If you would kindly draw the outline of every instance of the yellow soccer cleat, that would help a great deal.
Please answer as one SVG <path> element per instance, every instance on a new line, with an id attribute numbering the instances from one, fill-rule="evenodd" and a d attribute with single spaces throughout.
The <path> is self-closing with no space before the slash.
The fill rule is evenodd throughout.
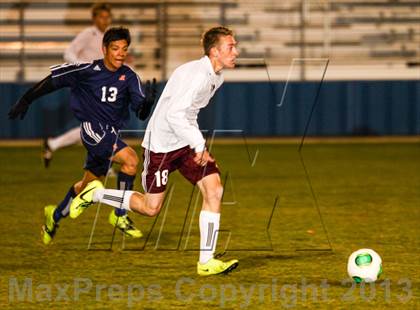
<path id="1" fill-rule="evenodd" d="M 45 245 L 46 245 L 50 244 L 55 235 L 56 231 L 59 225 L 55 223 L 53 218 L 54 212 L 57 207 L 57 206 L 53 205 L 49 205 L 44 208 L 45 221 L 45 225 L 42 226 L 42 240 Z"/>
<path id="2" fill-rule="evenodd" d="M 239 264 L 238 260 L 234 259 L 227 262 L 223 262 L 223 261 L 213 258 L 206 263 L 202 265 L 199 261 L 197 264 L 197 273 L 201 276 L 205 276 L 221 274 L 226 274 L 237 268 L 238 264 Z"/>
<path id="3" fill-rule="evenodd" d="M 91 181 L 93 182 L 88 183 L 86 187 L 74 198 L 70 206 L 70 217 L 73 219 L 77 218 L 84 210 L 92 204 L 93 204 L 93 194 L 95 190 L 104 188 L 103 184 L 98 180 Z"/>
<path id="4" fill-rule="evenodd" d="M 134 225 L 133 221 L 129 218 L 127 214 L 122 216 L 117 216 L 114 211 L 113 209 L 110 214 L 108 219 L 110 224 L 122 231 L 126 235 L 133 238 L 139 238 L 143 236 L 142 232 L 134 226 Z"/>

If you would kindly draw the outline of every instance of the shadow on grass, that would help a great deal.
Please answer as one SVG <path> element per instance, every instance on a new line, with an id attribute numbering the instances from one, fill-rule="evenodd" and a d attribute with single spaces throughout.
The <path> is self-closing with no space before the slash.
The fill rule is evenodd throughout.
<path id="1" fill-rule="evenodd" d="M 266 253 L 254 253 L 250 255 L 244 256 L 237 256 L 241 263 L 241 269 L 255 269 L 256 266 L 261 267 L 265 266 L 268 262 L 283 261 L 299 261 L 315 257 L 323 257 L 332 256 L 335 254 L 332 252 L 316 252 L 318 251 L 310 252 L 290 252 L 289 250 L 287 254 L 281 254 L 274 252 L 268 254 Z M 233 252 L 228 252 L 232 255 Z"/>

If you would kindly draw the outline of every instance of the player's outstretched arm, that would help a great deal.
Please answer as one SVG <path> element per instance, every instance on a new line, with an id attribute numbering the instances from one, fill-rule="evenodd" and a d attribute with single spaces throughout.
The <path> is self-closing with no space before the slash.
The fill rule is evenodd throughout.
<path id="1" fill-rule="evenodd" d="M 51 75 L 48 76 L 36 84 L 27 91 L 25 93 L 11 108 L 8 113 L 9 119 L 15 119 L 19 117 L 22 120 L 27 112 L 31 103 L 38 98 L 52 92 L 57 89 L 53 84 Z"/>
<path id="2" fill-rule="evenodd" d="M 150 80 L 146 80 L 145 89 L 144 87 L 145 98 L 144 102 L 142 106 L 139 110 L 137 115 L 140 120 L 146 120 L 150 114 L 151 110 L 154 105 L 156 100 L 157 90 L 156 80 L 154 77 L 151 83 Z"/>

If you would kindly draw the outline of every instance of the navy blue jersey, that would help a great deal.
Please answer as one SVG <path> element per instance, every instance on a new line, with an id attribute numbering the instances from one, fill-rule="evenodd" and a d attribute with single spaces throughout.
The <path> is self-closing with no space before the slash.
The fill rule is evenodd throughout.
<path id="1" fill-rule="evenodd" d="M 124 65 L 114 72 L 107 69 L 104 64 L 103 59 L 96 60 L 91 63 L 71 64 L 67 64 L 51 67 L 52 81 L 57 88 L 70 87 L 71 91 L 70 105 L 77 119 L 81 121 L 97 121 L 103 124 L 108 124 L 118 129 L 122 128 L 129 117 L 129 106 L 133 111 L 137 111 L 142 106 L 145 96 L 141 86 L 140 80 L 136 73 L 127 66 Z"/>

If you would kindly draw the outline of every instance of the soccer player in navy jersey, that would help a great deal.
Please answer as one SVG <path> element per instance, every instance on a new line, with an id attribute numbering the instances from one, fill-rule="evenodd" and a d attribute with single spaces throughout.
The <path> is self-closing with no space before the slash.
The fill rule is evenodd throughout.
<path id="1" fill-rule="evenodd" d="M 103 35 L 110 25 L 112 17 L 111 6 L 105 3 L 95 3 L 91 9 L 92 22 L 93 24 L 82 31 L 74 38 L 64 52 L 64 60 L 68 63 L 77 63 L 90 62 L 103 57 L 102 48 Z M 79 125 L 58 136 L 45 138 L 43 142 L 43 150 L 42 154 L 44 167 L 48 168 L 53 158 L 53 154 L 59 149 L 81 142 L 80 127 Z M 111 167 L 107 173 L 111 176 L 116 176 L 115 172 Z"/>
<path id="2" fill-rule="evenodd" d="M 105 177 L 111 160 L 121 165 L 121 169 L 118 175 L 118 188 L 122 190 L 132 190 L 138 163 L 138 157 L 134 150 L 119 138 L 118 132 L 129 118 L 130 108 L 142 121 L 147 118 L 154 103 L 156 94 L 155 81 L 146 83 L 143 90 L 139 77 L 133 70 L 124 64 L 131 40 L 128 28 L 110 28 L 104 35 L 103 42 L 103 50 L 104 58 L 89 63 L 73 64 L 65 64 L 51 67 L 51 74 L 27 91 L 10 110 L 9 119 L 23 119 L 32 101 L 46 94 L 68 86 L 71 90 L 70 106 L 76 117 L 81 123 L 81 134 L 82 142 L 87 151 L 85 170 L 82 180 L 71 186 L 63 201 L 58 206 L 52 205 L 46 206 L 44 211 L 46 223 L 43 227 L 43 242 L 48 245 L 55 235 L 60 219 L 67 216 L 72 199 L 90 182 Z M 109 222 L 131 237 L 142 237 L 142 232 L 136 228 L 124 209 L 114 209 L 109 216 Z"/>

